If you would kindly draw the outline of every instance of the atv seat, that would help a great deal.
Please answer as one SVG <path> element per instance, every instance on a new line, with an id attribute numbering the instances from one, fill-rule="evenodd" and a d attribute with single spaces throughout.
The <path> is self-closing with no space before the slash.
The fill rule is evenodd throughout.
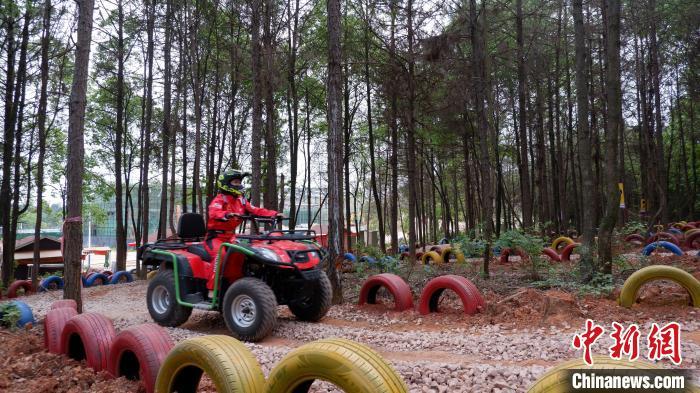
<path id="1" fill-rule="evenodd" d="M 211 262 L 211 255 L 207 252 L 202 244 L 192 244 L 187 247 L 187 251 L 200 257 L 203 261 L 207 262 Z"/>
<path id="2" fill-rule="evenodd" d="M 183 240 L 191 240 L 200 241 L 206 235 L 206 226 L 202 215 L 195 213 L 185 213 L 180 216 L 178 223 L 177 232 L 178 237 Z"/>

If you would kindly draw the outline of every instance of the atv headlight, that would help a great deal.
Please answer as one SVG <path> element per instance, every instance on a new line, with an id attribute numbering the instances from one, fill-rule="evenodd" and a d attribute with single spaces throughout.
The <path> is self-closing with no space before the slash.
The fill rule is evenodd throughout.
<path id="1" fill-rule="evenodd" d="M 276 261 L 281 261 L 281 259 L 279 255 L 270 249 L 258 247 L 259 248 L 255 248 L 256 252 L 265 258 L 268 259 Z"/>

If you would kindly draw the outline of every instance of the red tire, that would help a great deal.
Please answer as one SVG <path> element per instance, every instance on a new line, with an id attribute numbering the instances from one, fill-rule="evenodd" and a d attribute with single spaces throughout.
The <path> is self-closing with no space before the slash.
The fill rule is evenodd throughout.
<path id="1" fill-rule="evenodd" d="M 432 246 L 429 251 L 434 251 L 440 253 L 441 251 L 441 247 L 437 246 Z"/>
<path id="2" fill-rule="evenodd" d="M 158 372 L 163 361 L 174 345 L 167 331 L 161 326 L 152 323 L 148 323 L 129 328 L 120 332 L 113 341 L 109 351 L 107 371 L 115 378 L 123 376 L 131 380 L 140 380 L 145 384 L 146 392 L 151 393 L 155 392 L 155 385 Z"/>
<path id="3" fill-rule="evenodd" d="M 76 360 L 86 360 L 88 366 L 92 368 L 96 371 L 100 371 L 106 369 L 109 352 L 110 347 L 116 335 L 116 333 L 111 320 L 101 314 L 93 313 L 84 313 L 71 318 L 64 327 L 61 337 L 61 352 Z"/>
<path id="4" fill-rule="evenodd" d="M 421 259 L 424 253 L 425 252 L 416 252 L 416 258 L 417 260 Z"/>
<path id="5" fill-rule="evenodd" d="M 581 246 L 581 244 L 579 243 L 575 243 L 573 244 L 567 245 L 562 251 L 560 258 L 561 258 L 561 261 L 570 261 L 570 257 L 575 248 Z"/>
<path id="6" fill-rule="evenodd" d="M 663 240 L 667 241 L 676 245 L 676 246 L 680 246 L 680 242 L 677 237 L 673 234 L 668 232 L 658 232 L 646 240 L 646 244 L 648 245 L 656 241 Z"/>
<path id="7" fill-rule="evenodd" d="M 400 277 L 394 274 L 388 273 L 382 273 L 368 278 L 364 283 L 360 291 L 359 300 L 358 305 L 369 304 L 375 304 L 377 292 L 382 286 L 390 292 L 394 298 L 395 304 L 395 310 L 402 311 L 413 308 L 413 297 L 409 285 Z"/>
<path id="8" fill-rule="evenodd" d="M 501 252 L 499 260 L 499 263 L 504 264 L 508 262 L 508 257 L 513 253 L 517 254 L 519 256 L 523 259 L 527 258 L 526 254 L 520 249 L 516 249 L 515 251 L 509 248 L 504 248 Z"/>
<path id="9" fill-rule="evenodd" d="M 410 254 L 408 252 L 405 252 L 401 253 L 401 254 L 399 259 L 402 260 L 402 261 L 407 259 L 408 257 L 409 259 Z"/>
<path id="10" fill-rule="evenodd" d="M 624 238 L 625 242 L 637 244 L 641 244 L 639 245 L 645 244 L 645 237 L 639 234 L 631 234 Z"/>
<path id="11" fill-rule="evenodd" d="M 112 275 L 113 274 L 112 272 L 108 270 L 105 270 L 101 273 L 105 275 L 105 276 L 109 276 L 108 277 Z"/>
<path id="12" fill-rule="evenodd" d="M 31 281 L 29 280 L 16 280 L 8 287 L 7 294 L 7 298 L 14 298 L 18 297 L 17 292 L 20 289 L 24 289 L 25 294 L 33 293 Z"/>
<path id="13" fill-rule="evenodd" d="M 62 299 L 64 300 L 59 300 L 52 303 L 50 307 L 51 310 L 63 308 L 72 308 L 72 309 L 77 311 L 77 304 L 75 300 L 71 299 Z"/>
<path id="14" fill-rule="evenodd" d="M 679 228 L 683 233 L 690 231 L 694 229 L 696 229 L 696 227 L 692 225 L 688 224 L 687 224 L 685 225 L 684 225 L 680 228 Z"/>
<path id="15" fill-rule="evenodd" d="M 542 254 L 547 256 L 551 259 L 556 262 L 561 262 L 561 259 L 558 253 L 554 250 L 548 247 L 542 250 Z"/>
<path id="16" fill-rule="evenodd" d="M 60 354 L 61 352 L 61 339 L 63 330 L 68 321 L 72 318 L 77 315 L 77 311 L 75 309 L 67 307 L 52 309 L 46 315 L 44 319 L 44 345 L 49 352 Z"/>
<path id="17" fill-rule="evenodd" d="M 685 245 L 689 248 L 693 249 L 700 248 L 700 231 L 695 231 L 686 236 Z M 8 292 L 8 298 L 9 296 L 9 290 Z"/>
<path id="18" fill-rule="evenodd" d="M 421 314 L 427 314 L 431 312 L 437 312 L 440 297 L 445 290 L 449 289 L 455 292 L 460 298 L 463 304 L 464 312 L 469 315 L 475 314 L 485 307 L 485 303 L 480 292 L 473 283 L 464 277 L 456 275 L 446 275 L 434 278 L 427 283 L 421 294 L 418 310 Z"/>

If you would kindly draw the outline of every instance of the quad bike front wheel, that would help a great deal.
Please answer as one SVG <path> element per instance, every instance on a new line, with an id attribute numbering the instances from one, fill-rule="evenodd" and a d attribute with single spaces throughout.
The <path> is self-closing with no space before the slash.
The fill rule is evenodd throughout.
<path id="1" fill-rule="evenodd" d="M 277 303 L 275 295 L 271 288 L 264 282 L 256 278 L 247 277 L 238 280 L 229 287 L 225 294 L 222 306 L 223 317 L 228 328 L 234 336 L 240 340 L 254 342 L 259 341 L 271 333 L 277 325 Z"/>
<path id="2" fill-rule="evenodd" d="M 312 288 L 307 292 L 307 296 L 290 302 L 288 306 L 290 310 L 299 320 L 312 322 L 316 322 L 323 318 L 331 307 L 332 299 L 332 286 L 325 272 L 320 271 L 318 279 L 307 284 Z"/>
<path id="3" fill-rule="evenodd" d="M 149 283 L 147 293 L 147 305 L 149 313 L 155 322 L 162 326 L 176 327 L 187 321 L 192 312 L 192 308 L 182 306 L 177 303 L 174 272 L 169 269 L 161 269 Z"/>

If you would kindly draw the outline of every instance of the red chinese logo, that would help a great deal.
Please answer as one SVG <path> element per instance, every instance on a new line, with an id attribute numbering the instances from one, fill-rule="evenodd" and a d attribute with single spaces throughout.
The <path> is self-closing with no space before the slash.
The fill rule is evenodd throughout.
<path id="1" fill-rule="evenodd" d="M 670 360 L 676 365 L 682 364 L 680 341 L 681 330 L 679 322 L 672 322 L 661 327 L 656 323 L 652 323 L 651 330 L 647 336 L 647 359 L 657 361 L 666 358 Z M 630 361 L 638 360 L 640 353 L 639 343 L 641 334 L 638 326 L 634 323 L 626 328 L 620 323 L 612 322 L 613 332 L 609 335 L 613 340 L 613 345 L 608 348 L 609 354 L 612 359 L 621 359 L 626 355 Z M 593 365 L 591 347 L 604 332 L 604 328 L 587 319 L 584 333 L 574 335 L 572 343 L 573 348 L 578 350 L 583 349 L 583 358 L 587 365 Z"/>
<path id="2" fill-rule="evenodd" d="M 631 362 L 637 359 L 639 355 L 639 340 L 640 334 L 637 324 L 632 324 L 626 329 L 620 324 L 614 321 L 612 324 L 614 331 L 610 336 L 614 339 L 614 344 L 609 349 L 611 359 L 621 359 L 623 354 L 628 355 Z"/>
<path id="3" fill-rule="evenodd" d="M 588 365 L 592 365 L 592 359 L 591 352 L 590 348 L 593 344 L 604 331 L 602 327 L 594 324 L 592 320 L 588 319 L 586 322 L 586 331 L 579 336 L 578 334 L 574 336 L 572 344 L 575 349 L 584 349 L 584 360 Z"/>
<path id="4" fill-rule="evenodd" d="M 682 358 L 680 348 L 680 323 L 672 322 L 661 328 L 655 323 L 652 324 L 652 329 L 647 337 L 648 349 L 649 347 L 648 358 L 651 360 L 660 360 L 664 358 L 670 359 L 674 364 L 678 365 L 682 362 Z"/>

